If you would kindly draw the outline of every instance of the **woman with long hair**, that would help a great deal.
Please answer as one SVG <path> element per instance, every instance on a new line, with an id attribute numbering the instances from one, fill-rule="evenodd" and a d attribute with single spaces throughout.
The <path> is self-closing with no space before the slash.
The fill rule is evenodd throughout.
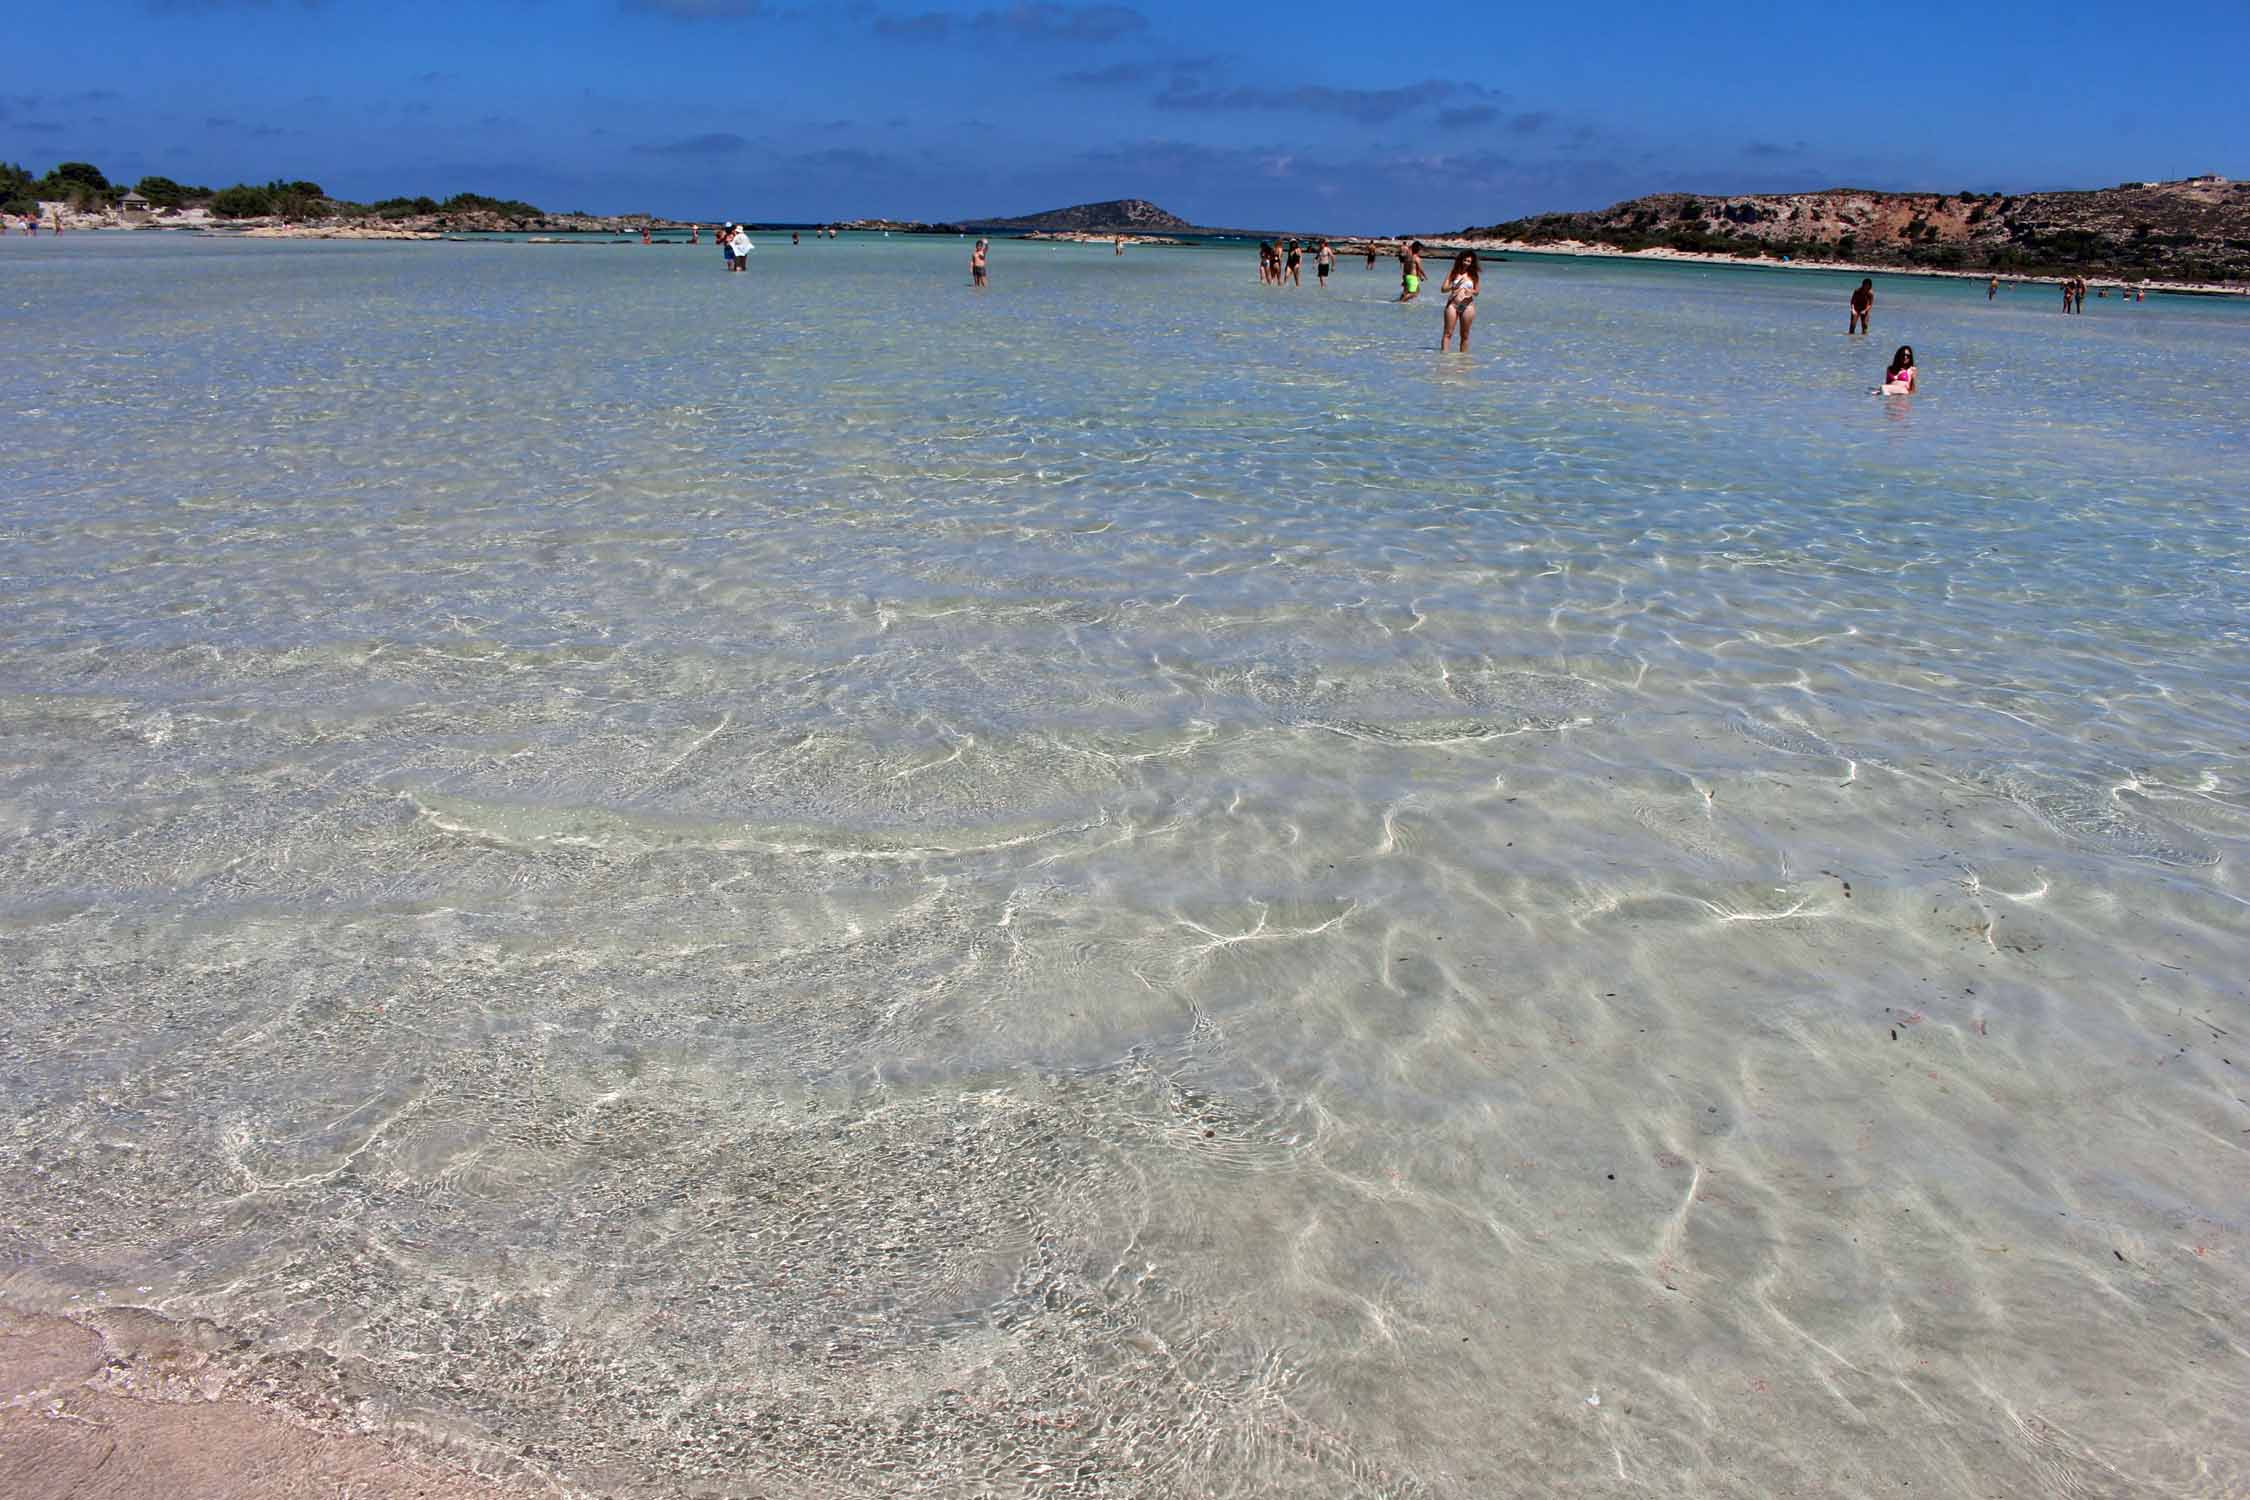
<path id="1" fill-rule="evenodd" d="M 1911 346 L 1900 346 L 1894 354 L 1886 373 L 1882 389 L 1884 394 L 1912 394 L 1916 388 L 1917 376 L 1914 353 Z"/>
<path id="2" fill-rule="evenodd" d="M 1464 249 L 1458 253 L 1441 288 L 1447 295 L 1444 307 L 1440 352 L 1444 352 L 1457 334 L 1460 352 L 1466 353 L 1475 316 L 1475 306 L 1481 279 L 1481 269 L 1474 249 Z"/>

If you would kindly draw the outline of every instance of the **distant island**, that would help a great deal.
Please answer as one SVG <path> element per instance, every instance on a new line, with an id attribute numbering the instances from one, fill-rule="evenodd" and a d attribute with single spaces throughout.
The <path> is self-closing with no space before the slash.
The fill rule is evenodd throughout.
<path id="1" fill-rule="evenodd" d="M 39 178 L 18 164 L 0 162 L 0 212 L 73 228 L 226 229 L 264 236 L 429 239 L 468 233 L 585 234 L 673 231 L 716 220 L 678 220 L 650 214 L 551 213 L 524 201 L 461 191 L 444 199 L 402 196 L 362 203 L 329 195 L 317 182 L 301 179 L 239 184 L 220 189 L 184 184 L 163 176 L 145 176 L 130 187 L 112 180 L 91 162 L 63 162 Z M 1141 198 L 1073 206 L 1025 216 L 936 223 L 883 218 L 843 220 L 820 226 L 851 230 L 940 235 L 987 233 L 1037 238 L 1126 237 L 1152 243 L 1164 231 L 1193 231 L 1186 221 Z M 771 230 L 814 226 L 750 222 L 748 227 Z"/>
<path id="2" fill-rule="evenodd" d="M 971 233 L 1005 235 L 1033 239 L 1109 239 L 1117 237 L 1149 241 L 1175 233 L 1210 233 L 1146 200 L 1134 198 L 1083 204 L 1023 216 L 974 218 L 940 222 L 885 220 L 848 221 L 840 227 L 910 233 L 955 235 Z"/>
<path id="3" fill-rule="evenodd" d="M 1064 232 L 1098 235 L 1133 235 L 1197 232 L 1192 224 L 1146 200 L 1135 198 L 1085 204 L 1016 217 L 967 220 L 965 227 L 980 231 L 1019 232 Z"/>
<path id="4" fill-rule="evenodd" d="M 2250 183 L 2206 175 L 2181 181 L 2128 183 L 2101 190 L 2027 193 L 1904 193 L 1843 189 L 1800 193 L 1715 196 L 1665 192 L 1629 200 L 1600 211 L 1545 214 L 1457 232 L 1447 240 L 1494 241 L 1521 248 L 1601 248 L 1629 253 L 1665 251 L 1736 258 L 1833 260 L 1871 268 L 2039 277 L 2097 275 L 2126 280 L 2226 283 L 2250 280 Z"/>

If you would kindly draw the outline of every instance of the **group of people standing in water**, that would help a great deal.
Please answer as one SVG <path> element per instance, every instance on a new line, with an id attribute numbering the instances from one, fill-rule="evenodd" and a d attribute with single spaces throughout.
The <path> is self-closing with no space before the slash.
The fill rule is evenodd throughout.
<path id="1" fill-rule="evenodd" d="M 1885 395 L 1911 394 L 1917 389 L 1917 373 L 1914 352 L 1910 345 L 1902 345 L 1895 352 L 1887 368 L 1880 390 Z M 1868 335 L 1875 295 L 1872 278 L 1864 278 L 1851 294 L 1848 305 L 1847 334 Z M 2083 277 L 2072 275 L 2061 282 L 2064 313 L 2083 314 L 2088 284 Z M 2146 289 L 2120 286 L 2119 300 L 2130 302 L 2146 302 Z M 1987 295 L 1988 304 L 1996 300 L 2001 287 L 2000 277 L 1988 278 Z M 2106 298 L 2107 290 L 2101 290 L 2095 295 Z"/>
<path id="2" fill-rule="evenodd" d="M 1481 281 L 1481 265 L 1474 249 L 1464 249 L 1457 254 L 1440 289 L 1445 293 L 1440 352 L 1446 352 L 1458 338 L 1458 348 L 1466 353 Z M 1300 286 L 1304 248 L 1299 240 L 1263 241 L 1259 247 L 1259 279 L 1262 284 Z M 1422 260 L 1424 246 L 1417 239 L 1397 251 L 1400 268 L 1400 303 L 1418 301 L 1426 274 Z M 1336 253 L 1326 238 L 1316 241 L 1314 253 L 1317 284 L 1324 287 L 1336 264 Z M 1378 256 L 1371 245 L 1365 251 L 1367 268 L 1374 268 Z"/>
<path id="3" fill-rule="evenodd" d="M 2062 283 L 2063 311 L 2067 313 L 2083 314 L 2088 285 L 2083 277 L 2073 276 Z M 2146 302 L 2146 289 L 2120 286 L 2119 291 L 2119 300 L 2130 302 Z M 2107 299 L 2107 289 L 2098 289 L 2096 293 L 2097 298 Z"/>
<path id="4" fill-rule="evenodd" d="M 1304 247 L 1296 238 L 1283 241 L 1263 241 L 1259 249 L 1259 275 L 1262 283 L 1278 286 L 1286 284 L 1300 286 Z M 1314 252 L 1317 284 L 1324 289 L 1337 257 L 1329 240 L 1320 239 Z"/>
<path id="5" fill-rule="evenodd" d="M 1468 350 L 1482 278 L 1481 262 L 1475 249 L 1458 250 L 1439 288 L 1444 295 L 1439 352 Z M 1261 285 L 1300 286 L 1307 243 L 1296 239 L 1262 241 L 1258 248 L 1258 274 Z M 1919 384 L 1913 347 L 1901 344 L 1887 365 L 1880 390 L 1884 395 L 1914 394 Z M 1424 244 L 1416 239 L 1399 248 L 1400 303 L 1418 301 L 1426 275 L 1423 262 Z M 1864 277 L 1848 298 L 1847 334 L 1870 335 L 1875 293 L 1872 277 Z M 1338 258 L 1330 241 L 1324 238 L 1311 242 L 1317 284 L 1324 288 Z M 971 253 L 971 286 L 981 290 L 988 285 L 989 242 L 979 238 Z M 2086 287 L 2084 279 L 2074 277 L 2064 283 L 2066 310 L 2081 311 Z M 1375 248 L 1365 248 L 1366 265 L 1372 270 L 1378 258 Z M 1988 301 L 1997 296 L 1998 277 L 1988 286 Z"/>

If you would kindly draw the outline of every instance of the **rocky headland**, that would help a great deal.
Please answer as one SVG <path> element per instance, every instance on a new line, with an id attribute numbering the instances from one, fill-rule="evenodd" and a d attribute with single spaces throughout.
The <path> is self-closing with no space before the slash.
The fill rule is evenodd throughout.
<path id="1" fill-rule="evenodd" d="M 1124 199 L 1077 205 L 1023 216 L 968 220 L 965 227 L 980 231 L 1086 235 L 1105 238 L 1124 235 L 1196 232 L 1193 224 L 1144 199 Z"/>
<path id="2" fill-rule="evenodd" d="M 2208 175 L 2181 181 L 2131 183 L 2101 190 L 2027 193 L 1899 193 L 1846 189 L 1802 193 L 1717 196 L 1667 192 L 1629 200 L 1599 211 L 1547 214 L 1425 238 L 1425 243 L 1498 243 L 1513 247 L 1820 261 L 1865 268 L 2049 278 L 2072 274 L 2122 280 L 2224 285 L 2250 283 L 2250 184 Z"/>

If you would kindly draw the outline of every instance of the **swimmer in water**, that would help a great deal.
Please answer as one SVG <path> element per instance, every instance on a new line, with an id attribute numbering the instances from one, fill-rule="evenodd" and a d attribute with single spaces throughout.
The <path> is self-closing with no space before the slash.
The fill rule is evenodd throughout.
<path id="1" fill-rule="evenodd" d="M 1440 352 L 1445 352 L 1448 343 L 1458 334 L 1460 352 L 1467 353 L 1482 272 L 1475 251 L 1465 249 L 1458 253 L 1441 288 L 1447 295 L 1443 313 Z"/>
<path id="2" fill-rule="evenodd" d="M 1421 257 L 1423 245 L 1418 240 L 1410 243 L 1400 256 L 1402 271 L 1402 290 L 1399 302 L 1410 302 L 1418 299 L 1421 283 L 1425 274 Z"/>
<path id="3" fill-rule="evenodd" d="M 988 241 L 980 238 L 973 247 L 971 260 L 972 284 L 973 288 L 979 290 L 988 289 Z"/>
<path id="4" fill-rule="evenodd" d="M 1891 395 L 1915 393 L 1917 381 L 1914 353 L 1911 346 L 1900 346 L 1894 354 L 1884 378 L 1882 393 Z"/>
<path id="5" fill-rule="evenodd" d="M 1863 278 L 1862 284 L 1850 295 L 1847 334 L 1865 334 L 1870 331 L 1869 324 L 1872 307 L 1875 299 L 1871 278 Z"/>
<path id="6" fill-rule="evenodd" d="M 1324 290 L 1328 278 L 1334 267 L 1336 257 L 1333 249 L 1328 240 L 1323 239 L 1319 242 L 1316 257 L 1316 274 L 1318 285 Z"/>

